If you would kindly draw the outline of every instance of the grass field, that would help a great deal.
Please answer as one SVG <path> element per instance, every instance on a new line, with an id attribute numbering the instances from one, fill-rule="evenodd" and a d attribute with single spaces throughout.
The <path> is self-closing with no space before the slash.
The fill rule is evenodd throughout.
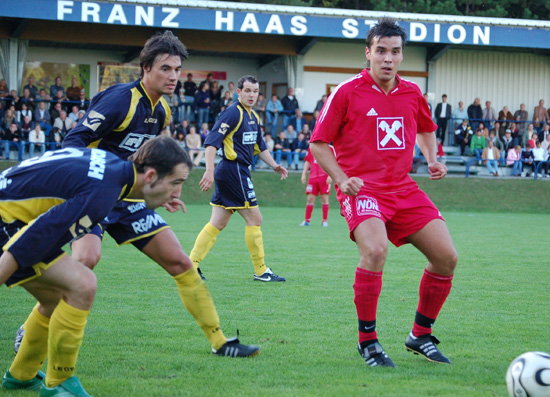
<path id="1" fill-rule="evenodd" d="M 262 345 L 262 355 L 251 359 L 231 359 L 212 356 L 207 341 L 179 300 L 174 283 L 163 270 L 130 246 L 118 248 L 110 238 L 105 238 L 103 259 L 97 269 L 99 288 L 80 354 L 77 373 L 87 391 L 96 396 L 229 396 L 252 395 L 270 396 L 357 395 L 384 396 L 506 396 L 505 372 L 512 359 L 523 352 L 535 350 L 550 351 L 548 299 L 550 288 L 546 245 L 550 215 L 473 212 L 443 212 L 459 253 L 459 262 L 451 294 L 434 328 L 434 334 L 442 340 L 441 349 L 453 362 L 452 366 L 436 365 L 405 351 L 404 340 L 412 325 L 417 302 L 418 285 L 426 260 L 411 247 L 391 248 L 386 265 L 377 326 L 381 342 L 398 367 L 394 370 L 367 367 L 356 350 L 357 326 L 352 287 L 358 256 L 356 247 L 347 237 L 347 226 L 334 208 L 330 215 L 330 228 L 320 228 L 320 208 L 315 209 L 312 227 L 297 227 L 303 217 L 303 206 L 293 208 L 262 207 L 267 264 L 289 280 L 283 284 L 264 284 L 252 281 L 253 270 L 244 241 L 244 223 L 239 216 L 234 217 L 202 265 L 226 335 L 233 336 L 239 328 L 242 342 Z M 13 335 L 32 307 L 34 302 L 22 288 L 0 288 L 0 369 L 5 370 L 12 361 Z M 187 215 L 161 213 L 173 227 L 185 250 L 189 252 L 196 236 L 210 216 L 210 206 L 189 204 Z M 24 396 L 28 393 L 5 394 Z"/>

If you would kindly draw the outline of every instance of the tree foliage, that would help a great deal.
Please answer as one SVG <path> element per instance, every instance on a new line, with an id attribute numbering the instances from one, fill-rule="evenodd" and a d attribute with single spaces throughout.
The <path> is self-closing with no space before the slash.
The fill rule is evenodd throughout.
<path id="1" fill-rule="evenodd" d="M 471 16 L 526 19 L 550 20 L 550 0 L 231 0 L 240 2 L 279 5 L 332 8 L 343 9 L 400 12 Z"/>

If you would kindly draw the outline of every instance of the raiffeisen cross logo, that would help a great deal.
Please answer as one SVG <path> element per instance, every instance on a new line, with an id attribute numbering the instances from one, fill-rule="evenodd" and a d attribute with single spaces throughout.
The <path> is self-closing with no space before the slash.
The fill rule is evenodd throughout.
<path id="1" fill-rule="evenodd" d="M 378 150 L 400 150 L 405 149 L 405 144 L 404 123 L 402 117 L 395 118 L 377 118 L 377 132 Z"/>

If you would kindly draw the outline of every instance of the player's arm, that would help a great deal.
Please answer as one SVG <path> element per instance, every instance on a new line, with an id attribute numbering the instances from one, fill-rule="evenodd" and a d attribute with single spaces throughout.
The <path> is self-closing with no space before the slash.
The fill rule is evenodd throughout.
<path id="1" fill-rule="evenodd" d="M 277 173 L 281 176 L 281 180 L 283 180 L 287 178 L 288 174 L 287 170 L 281 164 L 277 164 L 271 155 L 268 149 L 266 149 L 259 153 L 259 155 L 260 159 L 266 163 L 269 166 Z"/>
<path id="2" fill-rule="evenodd" d="M 302 184 L 306 184 L 307 178 L 307 174 L 309 170 L 310 166 L 310 165 L 309 161 L 305 160 L 304 163 L 303 171 L 301 176 L 301 180 Z"/>
<path id="3" fill-rule="evenodd" d="M 321 167 L 332 179 L 346 195 L 357 195 L 364 183 L 362 179 L 357 177 L 349 177 L 341 168 L 338 164 L 333 151 L 327 142 L 320 141 L 310 142 L 310 150 Z"/>
<path id="4" fill-rule="evenodd" d="M 420 148 L 428 164 L 430 176 L 430 179 L 435 180 L 439 180 L 445 177 L 447 173 L 447 167 L 443 164 L 437 161 L 437 145 L 436 138 L 434 134 L 425 132 L 426 133 L 417 133 L 417 141 Z"/>
<path id="5" fill-rule="evenodd" d="M 214 181 L 215 160 L 217 149 L 215 146 L 207 146 L 205 150 L 205 158 L 206 170 L 199 184 L 201 191 L 206 191 L 211 188 Z"/>

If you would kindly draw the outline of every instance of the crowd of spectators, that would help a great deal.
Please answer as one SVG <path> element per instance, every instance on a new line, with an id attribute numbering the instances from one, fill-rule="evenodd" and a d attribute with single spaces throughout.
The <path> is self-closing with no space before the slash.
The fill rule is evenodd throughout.
<path id="1" fill-rule="evenodd" d="M 533 173 L 538 172 L 540 176 L 544 175 L 549 178 L 550 120 L 550 109 L 544 108 L 544 100 L 539 100 L 539 105 L 535 107 L 531 117 L 524 104 L 512 114 L 508 106 L 504 106 L 499 112 L 493 107 L 491 101 L 486 101 L 483 109 L 480 98 L 475 98 L 474 102 L 465 109 L 462 101 L 458 102 L 458 107 L 452 110 L 451 105 L 447 103 L 447 97 L 444 93 L 441 102 L 437 104 L 433 115 L 439 128 L 435 134 L 449 145 L 459 146 L 460 150 L 460 155 L 475 156 L 479 164 L 485 164 L 489 172 L 495 176 L 499 175 L 499 165 L 512 167 L 512 176 L 529 176 Z M 449 128 L 449 133 L 444 132 Z"/>
<path id="2" fill-rule="evenodd" d="M 77 79 L 72 77 L 71 86 L 65 89 L 60 76 L 56 78 L 48 93 L 46 89 L 37 87 L 33 77 L 29 77 L 28 82 L 23 88 L 21 94 L 14 89 L 8 90 L 5 80 L 0 80 L 0 159 L 10 159 L 10 150 L 15 149 L 18 154 L 18 161 L 22 160 L 25 150 L 29 150 L 29 156 L 33 157 L 36 151 L 42 153 L 47 149 L 53 149 L 60 148 L 63 140 L 66 135 L 84 115 L 89 105 L 89 101 L 83 88 L 77 84 Z"/>

